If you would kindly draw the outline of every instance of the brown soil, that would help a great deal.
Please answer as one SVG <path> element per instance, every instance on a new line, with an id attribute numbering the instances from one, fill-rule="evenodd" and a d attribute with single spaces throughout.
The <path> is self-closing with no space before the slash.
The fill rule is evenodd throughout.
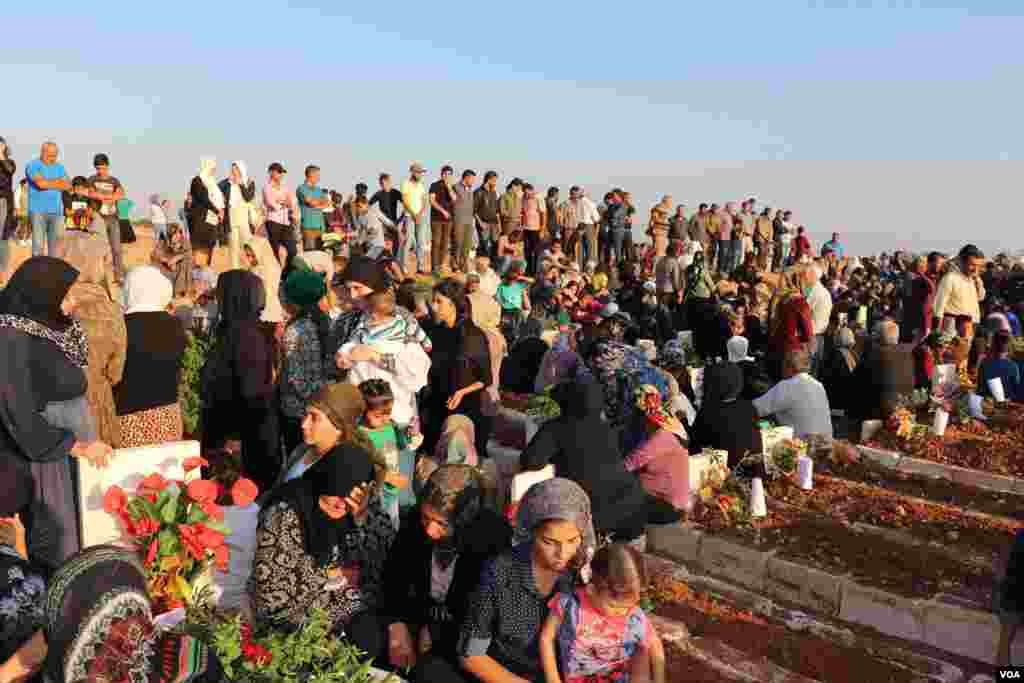
<path id="1" fill-rule="evenodd" d="M 664 599 L 654 611 L 661 616 L 684 623 L 690 631 L 691 636 L 719 640 L 749 655 L 754 659 L 764 658 L 781 667 L 810 678 L 831 683 L 860 683 L 867 681 L 882 683 L 910 683 L 916 679 L 912 674 L 871 657 L 864 650 L 844 647 L 806 633 L 796 633 L 780 625 L 770 623 L 729 607 L 704 595 L 690 591 L 683 583 L 666 577 L 655 579 Z M 692 680 L 687 678 L 674 678 L 670 675 L 669 680 Z"/>
<path id="2" fill-rule="evenodd" d="M 835 463 L 823 460 L 815 462 L 815 471 L 829 474 L 847 480 L 881 486 L 890 491 L 904 495 L 917 497 L 973 511 L 1015 519 L 1024 520 L 1024 497 L 967 486 L 947 480 L 891 470 L 867 461 L 852 463 Z"/>
<path id="3" fill-rule="evenodd" d="M 675 643 L 667 643 L 665 647 L 666 661 L 666 680 L 674 683 L 685 681 L 695 683 L 735 683 L 733 679 L 725 677 L 704 663 L 683 652 Z"/>

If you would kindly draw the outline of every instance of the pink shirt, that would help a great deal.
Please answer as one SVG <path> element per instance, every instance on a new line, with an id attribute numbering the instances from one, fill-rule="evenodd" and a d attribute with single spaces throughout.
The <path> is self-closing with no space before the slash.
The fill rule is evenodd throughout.
<path id="1" fill-rule="evenodd" d="M 293 221 L 290 216 L 297 215 L 298 210 L 295 194 L 283 186 L 275 188 L 269 181 L 263 189 L 263 201 L 266 212 L 266 220 L 283 225 L 291 225 Z M 278 205 L 281 200 L 288 203 L 283 207 Z"/>
<path id="2" fill-rule="evenodd" d="M 676 436 L 665 430 L 659 430 L 625 459 L 626 470 L 638 472 L 642 486 L 650 494 L 671 504 L 678 509 L 689 509 L 689 474 L 688 451 L 682 445 Z"/>

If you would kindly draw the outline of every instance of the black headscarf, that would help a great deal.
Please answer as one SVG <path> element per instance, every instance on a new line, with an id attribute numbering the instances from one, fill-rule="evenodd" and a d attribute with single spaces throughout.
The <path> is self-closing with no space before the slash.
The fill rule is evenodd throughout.
<path id="1" fill-rule="evenodd" d="M 258 321 L 266 303 L 266 294 L 264 284 L 260 277 L 250 271 L 238 269 L 225 272 L 218 278 L 217 289 L 218 312 L 221 330 L 240 322 Z"/>
<path id="2" fill-rule="evenodd" d="M 709 405 L 726 401 L 735 400 L 740 394 L 744 385 L 744 379 L 742 369 L 736 363 L 720 363 L 707 366 L 704 379 L 705 393 L 705 400 Z"/>
<path id="3" fill-rule="evenodd" d="M 392 285 L 385 269 L 376 261 L 364 256 L 358 256 L 351 259 L 348 263 L 340 278 L 344 282 L 355 282 L 365 285 L 375 292 L 384 291 Z"/>
<path id="4" fill-rule="evenodd" d="M 265 512 L 281 502 L 287 503 L 298 516 L 303 530 L 303 540 L 306 551 L 322 567 L 331 564 L 333 552 L 356 527 L 350 514 L 339 520 L 331 520 L 319 507 L 319 497 L 324 496 L 348 497 L 355 487 L 374 480 L 375 473 L 370 456 L 364 449 L 348 444 L 340 444 L 325 455 L 299 478 L 288 482 L 272 493 L 262 507 Z"/>
<path id="5" fill-rule="evenodd" d="M 419 497 L 420 505 L 427 504 L 448 515 L 450 535 L 434 545 L 437 561 L 443 568 L 447 568 L 456 558 L 467 540 L 466 531 L 477 519 L 482 508 L 483 496 L 483 482 L 481 476 L 473 466 L 453 464 L 440 466 L 430 477 L 424 485 Z"/>
<path id="6" fill-rule="evenodd" d="M 11 277 L 7 285 L 0 294 L 0 314 L 14 315 L 34 321 L 56 332 L 63 332 L 73 325 L 73 320 L 61 311 L 61 305 L 68 292 L 79 276 L 79 271 L 61 259 L 48 256 L 35 256 L 24 262 Z"/>

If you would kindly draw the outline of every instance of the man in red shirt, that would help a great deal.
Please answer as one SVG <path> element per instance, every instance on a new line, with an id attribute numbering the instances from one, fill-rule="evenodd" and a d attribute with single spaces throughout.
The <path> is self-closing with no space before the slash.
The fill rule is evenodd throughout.
<path id="1" fill-rule="evenodd" d="M 806 236 L 804 226 L 799 226 L 793 245 L 794 252 L 793 255 L 793 263 L 797 263 L 805 256 L 811 257 L 810 256 L 812 252 L 810 242 Z"/>

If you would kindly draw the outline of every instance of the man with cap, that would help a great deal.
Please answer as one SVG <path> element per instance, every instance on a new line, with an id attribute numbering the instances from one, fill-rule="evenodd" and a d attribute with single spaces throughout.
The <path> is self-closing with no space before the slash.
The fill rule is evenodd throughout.
<path id="1" fill-rule="evenodd" d="M 123 279 L 125 270 L 124 265 L 119 218 L 117 210 L 117 202 L 125 197 L 124 188 L 118 179 L 109 174 L 109 158 L 105 153 L 95 155 L 93 163 L 96 174 L 88 178 L 89 189 L 85 194 L 91 198 L 100 201 L 101 205 L 99 213 L 105 225 L 113 259 L 113 266 L 116 278 L 119 282 Z"/>
<path id="2" fill-rule="evenodd" d="M 409 167 L 410 177 L 402 183 L 401 190 L 403 207 L 406 213 L 406 233 L 398 250 L 400 270 L 405 273 L 410 250 L 415 249 L 416 267 L 418 274 L 429 274 L 426 269 L 427 247 L 430 242 L 427 220 L 427 189 L 422 179 L 427 170 L 419 163 L 414 161 Z"/>
<path id="3" fill-rule="evenodd" d="M 296 195 L 285 186 L 283 181 L 287 171 L 280 162 L 274 162 L 268 166 L 268 181 L 263 190 L 262 197 L 265 214 L 265 226 L 268 238 L 274 253 L 281 263 L 283 268 L 282 277 L 286 278 L 290 274 L 292 262 L 297 253 L 297 243 L 296 234 L 299 212 Z M 283 248 L 287 256 L 282 257 L 281 252 Z"/>

